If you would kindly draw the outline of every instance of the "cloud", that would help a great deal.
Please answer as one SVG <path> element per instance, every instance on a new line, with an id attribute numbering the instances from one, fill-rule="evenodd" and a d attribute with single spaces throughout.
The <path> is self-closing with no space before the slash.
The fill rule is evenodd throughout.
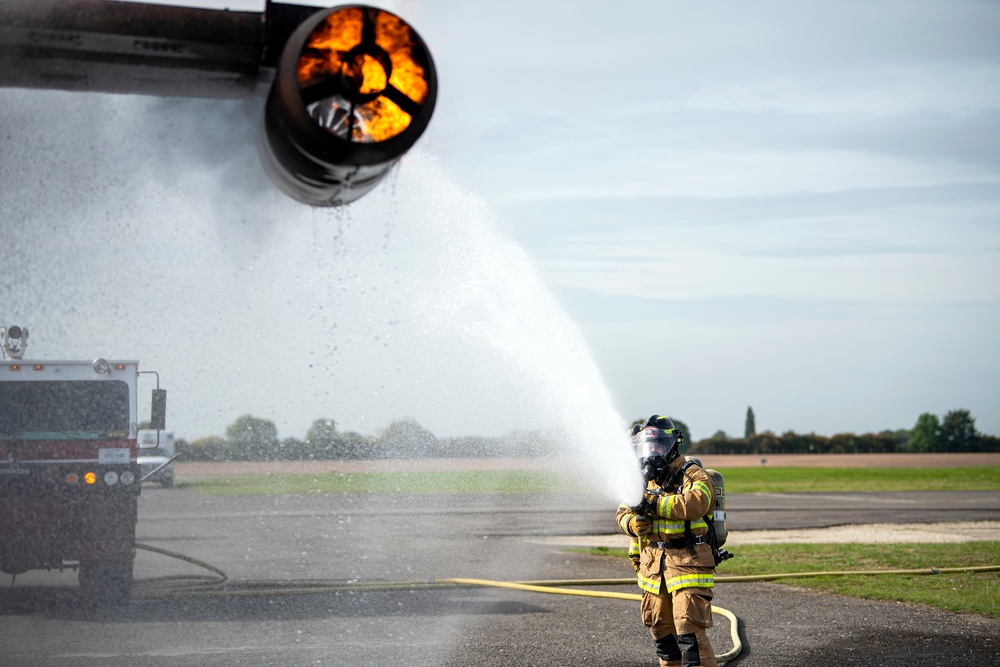
<path id="1" fill-rule="evenodd" d="M 504 219 L 516 235 L 544 258 L 591 257 L 602 262 L 635 261 L 651 255 L 663 258 L 689 250 L 687 242 L 710 246 L 725 252 L 761 256 L 851 256 L 954 252 L 978 254 L 996 252 L 999 242 L 992 222 L 1000 212 L 1000 183 L 971 183 L 935 186 L 855 189 L 835 192 L 806 192 L 736 197 L 721 195 L 712 197 L 640 196 L 622 198 L 596 195 L 575 206 L 562 199 L 509 202 L 500 207 Z M 946 225 L 949 233 L 940 233 Z"/>
<path id="2" fill-rule="evenodd" d="M 917 303 L 883 302 L 795 298 L 777 295 L 739 295 L 684 299 L 665 297 L 617 296 L 584 289 L 560 288 L 557 292 L 560 302 L 580 322 L 652 322 L 675 323 L 689 321 L 713 325 L 754 326 L 758 324 L 806 320 L 842 320 L 864 322 L 875 320 L 905 320 L 913 322 L 942 318 L 954 321 L 1000 322 L 1000 306 L 993 302 L 939 302 Z"/>

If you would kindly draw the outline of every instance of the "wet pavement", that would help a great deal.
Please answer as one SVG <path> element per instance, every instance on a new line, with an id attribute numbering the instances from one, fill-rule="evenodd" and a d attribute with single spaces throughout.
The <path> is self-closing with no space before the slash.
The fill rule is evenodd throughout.
<path id="1" fill-rule="evenodd" d="M 231 591 L 193 596 L 174 586 L 147 598 L 151 578 L 175 575 L 212 574 L 189 562 L 142 550 L 135 565 L 139 596 L 123 614 L 100 615 L 79 599 L 73 573 L 18 578 L 16 586 L 0 592 L 0 656 L 2 665 L 447 665 L 604 665 L 628 667 L 657 664 L 650 638 L 638 619 L 638 602 L 483 588 L 426 588 L 426 581 L 454 577 L 506 580 L 593 579 L 629 577 L 628 562 L 567 551 L 545 539 L 611 533 L 613 511 L 603 499 L 535 494 L 340 495 L 211 497 L 184 489 L 148 488 L 141 498 L 139 538 L 143 543 L 207 563 L 227 573 Z M 739 616 L 743 651 L 731 664 L 746 667 L 877 665 L 997 665 L 1000 658 L 1000 621 L 911 605 L 858 600 L 770 583 L 725 583 L 716 588 L 716 603 Z M 914 496 L 871 494 L 866 504 L 853 498 L 817 500 L 843 522 L 864 521 L 864 506 L 910 506 Z M 790 502 L 789 498 L 752 500 L 731 496 L 730 506 L 752 506 L 774 518 L 787 515 L 766 508 Z M 717 654 L 730 648 L 729 622 L 719 616 L 712 634 Z M 1000 512 L 1000 493 L 957 504 L 980 507 L 986 514 Z M 321 593 L 297 592 L 308 580 L 332 585 Z M 787 528 L 802 528 L 811 512 L 798 512 Z M 354 584 L 393 583 L 392 589 L 370 590 Z M 629 585 L 592 589 L 636 593 Z M 794 498 L 796 508 L 808 505 L 807 498 Z M 267 584 L 269 591 L 250 590 Z"/>

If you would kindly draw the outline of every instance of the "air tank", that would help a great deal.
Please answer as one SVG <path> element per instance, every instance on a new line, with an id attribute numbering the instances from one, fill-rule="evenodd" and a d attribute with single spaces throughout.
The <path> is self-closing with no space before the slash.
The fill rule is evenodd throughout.
<path id="1" fill-rule="evenodd" d="M 726 504 L 725 483 L 723 475 L 714 469 L 704 469 L 712 481 L 716 491 L 716 508 L 713 514 L 713 521 L 718 547 L 725 545 L 728 535 L 726 520 Z"/>

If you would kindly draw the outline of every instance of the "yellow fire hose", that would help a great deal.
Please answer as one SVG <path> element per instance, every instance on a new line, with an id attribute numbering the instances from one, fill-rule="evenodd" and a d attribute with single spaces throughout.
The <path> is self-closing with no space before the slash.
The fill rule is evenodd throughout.
<path id="1" fill-rule="evenodd" d="M 228 577 L 223 571 L 197 559 L 161 548 L 137 543 L 136 548 L 188 562 L 215 573 L 216 577 L 204 575 L 183 575 L 144 579 L 139 581 L 142 589 L 136 597 L 143 598 L 154 598 L 166 595 L 207 596 L 229 595 L 234 596 L 293 595 L 343 591 L 369 591 L 399 589 L 423 589 L 450 586 L 479 586 L 513 589 L 541 593 L 641 601 L 640 594 L 585 590 L 560 587 L 578 585 L 633 585 L 635 579 L 557 580 L 530 582 L 510 582 L 476 579 L 454 578 L 434 580 L 426 582 L 396 582 L 346 583 L 315 581 L 267 581 L 249 582 L 238 590 L 224 591 L 219 588 L 228 582 Z M 729 619 L 733 648 L 716 658 L 719 664 L 732 660 L 741 652 L 742 646 L 738 632 L 738 619 L 731 611 L 713 605 L 712 611 Z"/>
<path id="2" fill-rule="evenodd" d="M 635 578 L 620 578 L 577 580 L 545 580 L 512 582 L 466 578 L 452 578 L 418 582 L 342 582 L 299 580 L 256 581 L 230 584 L 227 576 L 223 571 L 197 559 L 164 549 L 137 543 L 136 548 L 185 561 L 213 572 L 217 576 L 197 575 L 183 575 L 143 579 L 135 582 L 140 586 L 135 597 L 145 599 L 172 596 L 230 596 L 239 597 L 313 594 L 346 591 L 379 591 L 399 589 L 409 590 L 461 586 L 478 586 L 519 590 L 530 592 L 640 601 L 640 594 L 585 590 L 565 586 L 622 586 L 635 584 Z M 1000 571 L 1000 565 L 953 568 L 932 568 L 916 569 L 808 572 L 716 577 L 715 583 L 733 583 L 822 576 L 895 575 L 928 575 L 950 573 L 971 573 Z M 713 605 L 712 612 L 726 617 L 729 622 L 733 649 L 715 657 L 720 664 L 730 661 L 740 653 L 742 646 L 738 632 L 738 618 L 729 610 Z"/>
<path id="3" fill-rule="evenodd" d="M 532 592 L 567 595 L 594 597 L 641 601 L 642 596 L 638 594 L 607 592 L 573 589 L 566 589 L 525 583 L 459 578 L 436 580 L 440 583 L 455 583 L 459 584 L 513 589 Z M 713 613 L 723 615 L 729 620 L 731 637 L 734 647 L 722 655 L 716 655 L 716 661 L 720 664 L 730 661 L 738 655 L 742 649 L 742 645 L 738 632 L 738 618 L 730 611 L 712 604 Z M 593 584 L 593 580 L 583 580 L 574 583 L 582 585 Z M 635 580 L 630 578 L 626 583 L 633 584 Z"/>

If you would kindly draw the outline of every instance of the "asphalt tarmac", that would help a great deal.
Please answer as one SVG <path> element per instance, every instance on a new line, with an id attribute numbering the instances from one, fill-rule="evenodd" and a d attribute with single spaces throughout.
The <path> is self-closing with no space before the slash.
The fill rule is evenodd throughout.
<path id="1" fill-rule="evenodd" d="M 149 580 L 160 576 L 212 574 L 189 562 L 142 550 L 136 560 L 137 598 L 123 614 L 99 614 L 78 597 L 74 573 L 31 573 L 0 593 L 0 665 L 66 665 L 383 665 L 387 666 L 596 665 L 633 667 L 657 665 L 652 643 L 639 618 L 637 602 L 476 587 L 426 587 L 426 582 L 456 577 L 509 581 L 629 577 L 632 569 L 622 560 L 564 551 L 539 537 L 614 533 L 613 505 L 600 498 L 525 494 L 333 495 L 210 497 L 186 489 L 146 487 L 140 500 L 139 542 L 207 563 L 229 576 L 229 592 L 192 595 L 174 586 L 150 596 Z M 875 665 L 943 665 L 994 666 L 1000 663 L 1000 621 L 911 605 L 857 600 L 771 583 L 717 585 L 716 603 L 739 616 L 743 652 L 731 665 L 753 667 Z M 959 521 L 1000 518 L 1000 493 L 735 494 L 728 498 L 731 530 L 798 528 L 887 521 Z M 711 633 L 717 654 L 731 647 L 729 622 L 719 616 Z M 292 592 L 307 580 L 341 587 L 318 593 Z M 637 593 L 632 585 L 591 589 Z M 372 590 L 371 583 L 393 587 Z"/>

